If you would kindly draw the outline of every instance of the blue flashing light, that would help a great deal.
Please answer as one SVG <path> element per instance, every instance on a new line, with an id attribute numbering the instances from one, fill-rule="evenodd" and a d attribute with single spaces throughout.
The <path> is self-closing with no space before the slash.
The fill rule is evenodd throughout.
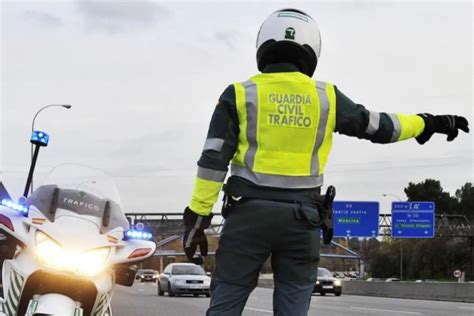
<path id="1" fill-rule="evenodd" d="M 2 205 L 14 210 L 21 212 L 24 216 L 28 216 L 28 212 L 29 210 L 28 206 L 26 206 L 20 203 L 16 203 L 8 199 L 2 199 L 1 203 Z"/>
<path id="2" fill-rule="evenodd" d="M 129 230 L 125 232 L 125 234 L 126 238 L 130 239 L 134 239 L 151 240 L 153 237 L 152 233 L 140 231 L 134 230 Z"/>
<path id="3" fill-rule="evenodd" d="M 36 144 L 42 146 L 47 146 L 49 141 L 49 136 L 47 133 L 40 131 L 33 131 L 31 138 L 31 143 Z"/>

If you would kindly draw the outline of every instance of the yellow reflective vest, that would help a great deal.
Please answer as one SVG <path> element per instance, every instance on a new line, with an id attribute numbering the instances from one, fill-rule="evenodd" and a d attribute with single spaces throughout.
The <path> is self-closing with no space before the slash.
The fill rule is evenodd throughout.
<path id="1" fill-rule="evenodd" d="M 231 165 L 231 174 L 245 178 L 258 185 L 285 188 L 308 188 L 321 186 L 323 182 L 323 172 L 332 144 L 332 137 L 335 127 L 335 112 L 336 104 L 333 84 L 312 81 L 308 76 L 298 72 L 260 74 L 255 76 L 248 81 L 234 84 L 236 96 L 236 102 L 240 131 L 237 150 Z"/>
<path id="2" fill-rule="evenodd" d="M 332 84 L 316 81 L 299 72 L 286 72 L 282 73 L 266 73 L 255 75 L 246 82 L 234 84 L 236 103 L 239 125 L 238 144 L 231 165 L 231 175 L 242 177 L 258 185 L 282 188 L 314 188 L 322 185 L 324 168 L 328 158 L 332 143 L 332 137 L 335 127 L 335 118 L 336 104 L 334 88 Z M 207 215 L 216 201 L 227 172 L 199 167 L 190 208 L 198 214 Z M 217 141 L 213 139 L 204 146 L 216 145 Z"/>

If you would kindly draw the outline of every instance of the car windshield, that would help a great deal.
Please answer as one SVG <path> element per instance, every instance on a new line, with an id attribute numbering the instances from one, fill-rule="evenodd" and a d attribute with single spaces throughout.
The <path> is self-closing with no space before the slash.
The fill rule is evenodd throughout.
<path id="1" fill-rule="evenodd" d="M 172 274 L 175 275 L 205 275 L 205 271 L 199 266 L 173 266 L 172 270 Z"/>
<path id="2" fill-rule="evenodd" d="M 332 275 L 329 270 L 328 270 L 324 268 L 318 268 L 318 276 L 321 277 L 332 277 Z"/>
<path id="3" fill-rule="evenodd" d="M 154 274 L 157 272 L 153 270 L 146 270 L 141 272 L 143 273 L 141 274 Z"/>

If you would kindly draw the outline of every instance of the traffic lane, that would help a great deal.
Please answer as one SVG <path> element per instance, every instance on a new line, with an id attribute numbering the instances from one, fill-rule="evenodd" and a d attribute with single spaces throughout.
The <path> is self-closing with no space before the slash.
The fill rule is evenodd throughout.
<path id="1" fill-rule="evenodd" d="M 198 316 L 205 315 L 210 299 L 203 296 L 196 297 L 192 296 L 168 297 L 166 293 L 165 296 L 158 296 L 156 283 L 136 283 L 131 287 L 116 286 L 112 300 L 112 308 L 114 316 L 147 315 L 155 315 L 159 316 L 166 315 L 175 315 Z M 251 309 L 245 310 L 244 316 L 256 316 L 261 315 L 266 312 L 259 309 Z"/>
<path id="2" fill-rule="evenodd" d="M 136 283 L 131 287 L 117 286 L 112 299 L 112 310 L 114 316 L 147 315 L 184 315 L 188 316 L 201 315 L 205 314 L 206 307 L 209 303 L 209 299 L 203 296 L 198 298 L 192 297 L 162 297 L 157 295 L 157 288 L 156 283 Z"/>
<path id="3" fill-rule="evenodd" d="M 447 302 L 423 300 L 401 299 L 387 298 L 364 296 L 353 296 L 344 294 L 340 297 L 328 296 L 323 297 L 319 296 L 313 297 L 310 315 L 370 315 L 399 315 L 403 316 L 416 315 L 445 316 L 449 315 L 472 316 L 474 309 L 472 304 L 467 303 Z"/>
<path id="4" fill-rule="evenodd" d="M 376 297 L 343 295 L 338 297 L 329 294 L 323 297 L 316 295 L 312 296 L 311 306 L 308 315 L 313 316 L 319 315 L 328 316 L 349 315 L 364 316 L 387 315 L 400 315 L 404 316 L 415 315 L 425 315 L 444 316 L 449 315 L 472 316 L 474 312 L 474 304 L 464 303 L 418 300 L 383 298 Z M 117 286 L 112 301 L 113 314 L 117 316 L 136 315 L 182 315 L 193 316 L 204 315 L 209 304 L 209 299 L 203 296 L 196 298 L 192 296 L 180 297 L 157 296 L 157 288 L 155 283 L 137 283 L 131 288 Z M 257 288 L 250 296 L 243 314 L 245 316 L 272 315 L 272 289 Z"/>

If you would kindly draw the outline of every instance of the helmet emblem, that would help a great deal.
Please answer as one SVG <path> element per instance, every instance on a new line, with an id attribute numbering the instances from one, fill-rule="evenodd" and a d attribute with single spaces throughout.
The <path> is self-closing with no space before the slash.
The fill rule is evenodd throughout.
<path id="1" fill-rule="evenodd" d="M 86 192 L 82 191 L 81 191 L 78 193 L 80 197 L 84 198 L 87 194 Z"/>
<path id="2" fill-rule="evenodd" d="M 288 27 L 285 31 L 285 39 L 289 39 L 294 40 L 295 38 L 295 29 L 291 27 Z"/>

